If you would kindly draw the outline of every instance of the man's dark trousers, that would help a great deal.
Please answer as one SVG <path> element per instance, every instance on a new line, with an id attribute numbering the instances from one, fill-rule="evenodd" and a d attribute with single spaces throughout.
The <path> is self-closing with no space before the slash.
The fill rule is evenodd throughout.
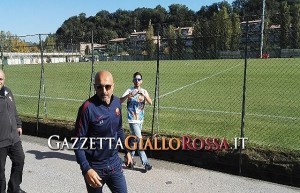
<path id="1" fill-rule="evenodd" d="M 12 145 L 5 147 L 0 148 L 0 187 L 1 193 L 5 193 L 6 188 L 5 169 L 6 160 L 7 156 L 9 156 L 12 162 L 11 172 L 10 177 L 8 184 L 8 188 L 7 193 L 14 193 L 19 191 L 20 189 L 20 185 L 22 181 L 22 177 L 24 164 L 25 155 L 22 146 L 21 141 L 20 141 Z"/>

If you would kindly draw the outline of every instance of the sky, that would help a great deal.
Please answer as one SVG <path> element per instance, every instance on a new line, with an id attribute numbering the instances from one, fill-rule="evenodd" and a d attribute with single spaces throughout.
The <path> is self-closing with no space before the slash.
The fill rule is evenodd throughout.
<path id="1" fill-rule="evenodd" d="M 44 34 L 55 33 L 58 28 L 62 25 L 64 21 L 73 16 L 77 16 L 81 13 L 85 13 L 86 17 L 95 16 L 99 11 L 104 10 L 108 11 L 112 13 L 119 9 L 132 11 L 138 8 L 154 8 L 158 5 L 160 5 L 168 11 L 168 7 L 173 4 L 180 4 L 185 5 L 190 9 L 194 11 L 199 11 L 202 6 L 208 6 L 223 0 L 47 0 L 49 1 L 41 0 L 1 0 L 0 9 L 0 31 L 10 32 L 14 35 L 22 36 L 25 35 Z M 227 0 L 231 5 L 233 1 Z"/>

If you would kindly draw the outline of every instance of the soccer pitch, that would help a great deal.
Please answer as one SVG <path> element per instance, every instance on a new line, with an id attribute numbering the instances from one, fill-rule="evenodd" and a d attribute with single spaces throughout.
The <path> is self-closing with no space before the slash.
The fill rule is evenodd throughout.
<path id="1" fill-rule="evenodd" d="M 205 60 L 159 61 L 159 97 L 157 101 L 159 108 L 158 116 L 154 115 L 155 131 L 162 135 L 177 136 L 186 135 L 225 138 L 230 141 L 235 137 L 240 136 L 244 66 L 245 60 Z M 293 58 L 285 59 L 248 59 L 247 66 L 246 102 L 245 127 L 245 137 L 249 138 L 249 144 L 294 150 L 300 150 L 300 99 L 299 89 L 300 81 L 300 60 Z M 40 106 L 40 113 L 42 117 L 47 113 L 47 117 L 62 120 L 75 120 L 78 108 L 89 95 L 92 68 L 91 63 L 62 63 L 58 64 L 44 64 L 45 99 L 42 95 Z M 7 79 L 6 83 L 14 92 L 19 114 L 36 117 L 37 113 L 41 65 L 10 65 L 4 67 Z M 143 76 L 143 83 L 142 87 L 146 89 L 154 100 L 157 61 L 108 61 L 95 63 L 95 71 L 103 69 L 111 71 L 114 77 L 115 85 L 115 95 L 121 96 L 126 89 L 132 85 L 132 74 L 137 71 L 141 72 Z M 146 119 L 144 125 L 145 131 L 151 132 L 153 109 L 149 104 L 146 108 Z M 123 106 L 124 127 L 128 128 L 126 117 L 126 105 Z"/>

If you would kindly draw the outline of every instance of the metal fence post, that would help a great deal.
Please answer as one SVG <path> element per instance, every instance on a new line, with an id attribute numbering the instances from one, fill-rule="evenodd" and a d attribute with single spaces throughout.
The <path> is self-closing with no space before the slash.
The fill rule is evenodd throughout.
<path id="1" fill-rule="evenodd" d="M 41 93 L 43 96 L 43 98 L 44 114 L 47 119 L 47 115 L 46 98 L 45 89 L 44 72 L 44 59 L 43 54 L 44 50 L 44 46 L 41 38 L 41 34 L 39 34 L 40 49 L 41 55 L 41 67 L 40 80 L 40 84 L 38 100 L 37 117 L 37 137 L 38 135 L 38 128 L 39 122 L 40 116 L 39 118 L 40 112 L 40 107 L 41 97 Z"/>
<path id="2" fill-rule="evenodd" d="M 152 138 L 154 135 L 154 120 L 156 120 L 156 134 L 158 134 L 159 128 L 159 65 L 160 61 L 159 54 L 160 43 L 159 34 L 159 27 L 158 25 L 157 39 L 157 43 L 156 50 L 157 58 L 156 75 L 155 89 L 154 100 L 153 110 L 152 123 L 152 128 L 151 132 Z"/>
<path id="3" fill-rule="evenodd" d="M 244 135 L 245 117 L 245 113 L 246 95 L 246 88 L 247 70 L 247 58 L 248 52 L 247 54 L 248 48 L 248 28 L 249 22 L 247 18 L 246 25 L 246 36 L 245 51 L 245 55 L 244 70 L 243 85 L 242 104 L 241 121 L 241 134 L 240 139 L 239 156 L 239 175 L 241 175 L 242 171 L 242 155 L 243 141 Z"/>
<path id="4" fill-rule="evenodd" d="M 90 84 L 89 98 L 96 92 L 92 92 L 92 90 L 94 91 L 93 87 L 95 72 L 94 57 L 94 44 L 93 33 L 93 29 L 91 32 L 91 43 L 92 49 L 91 47 L 92 51 L 92 60 L 91 69 L 92 67 L 91 71 Z"/>

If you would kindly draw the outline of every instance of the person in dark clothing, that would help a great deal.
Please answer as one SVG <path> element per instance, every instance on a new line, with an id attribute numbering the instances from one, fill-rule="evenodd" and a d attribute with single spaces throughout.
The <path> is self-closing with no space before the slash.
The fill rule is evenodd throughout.
<path id="1" fill-rule="evenodd" d="M 79 109 L 76 121 L 75 128 L 78 139 L 75 148 L 76 159 L 80 167 L 85 180 L 87 191 L 90 193 L 101 193 L 104 184 L 106 184 L 113 193 L 127 193 L 127 187 L 125 177 L 123 173 L 122 161 L 118 154 L 118 147 L 122 144 L 125 148 L 125 138 L 122 126 L 122 119 L 120 99 L 113 95 L 114 84 L 112 74 L 107 71 L 99 71 L 95 76 L 95 82 L 94 87 L 96 91 L 96 94 L 84 102 Z M 132 161 L 130 153 L 126 151 L 125 156 L 128 165 L 132 164 Z"/>
<path id="2" fill-rule="evenodd" d="M 22 134 L 22 123 L 19 117 L 17 112 L 13 95 L 10 89 L 4 85 L 5 80 L 5 76 L 4 71 L 0 70 L 0 130 L 0 189 L 1 193 L 6 193 L 6 186 L 5 169 L 6 159 L 8 155 L 12 162 L 10 177 L 8 184 L 7 193 L 26 193 L 20 187 L 22 180 L 23 171 L 25 156 L 22 145 L 20 137 Z"/>

